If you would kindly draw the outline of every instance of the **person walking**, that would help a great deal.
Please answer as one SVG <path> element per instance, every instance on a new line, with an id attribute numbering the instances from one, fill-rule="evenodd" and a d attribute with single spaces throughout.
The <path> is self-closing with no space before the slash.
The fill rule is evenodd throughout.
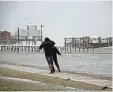
<path id="1" fill-rule="evenodd" d="M 54 46 L 55 42 L 51 41 L 50 40 L 48 37 L 46 37 L 44 42 L 42 42 L 42 43 L 39 47 L 39 49 L 42 49 L 43 48 L 45 53 L 45 57 L 48 63 L 49 69 L 50 67 L 51 74 L 55 72 L 55 70 L 53 64 L 53 50 L 52 52 L 53 48 L 52 47 Z"/>
<path id="2" fill-rule="evenodd" d="M 57 58 L 57 54 L 60 55 L 61 55 L 61 54 L 58 49 L 54 46 L 53 49 L 53 60 L 59 72 L 61 72 L 58 62 Z"/>
<path id="3" fill-rule="evenodd" d="M 53 41 L 48 38 L 48 39 L 52 44 L 53 45 L 52 49 L 53 61 L 57 68 L 59 72 L 61 72 L 58 62 L 57 58 L 57 54 L 60 55 L 61 55 L 61 54 L 58 49 L 54 46 L 55 44 Z M 53 64 L 53 70 L 55 73 L 55 69 Z"/>

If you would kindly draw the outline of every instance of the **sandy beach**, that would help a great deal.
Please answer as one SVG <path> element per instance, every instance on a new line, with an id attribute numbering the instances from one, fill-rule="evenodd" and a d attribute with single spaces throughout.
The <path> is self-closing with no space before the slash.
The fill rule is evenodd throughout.
<path id="1" fill-rule="evenodd" d="M 43 90 L 50 91 L 90 91 L 88 92 L 97 91 L 102 91 L 104 86 L 103 84 L 103 86 L 99 84 L 95 84 L 97 85 L 91 83 L 83 82 L 79 80 L 73 81 L 75 80 L 70 79 L 66 79 L 68 78 L 67 76 L 65 80 L 65 77 L 55 77 L 55 75 L 48 74 L 46 75 L 43 73 L 44 71 L 36 69 L 37 71 L 37 73 L 33 69 L 32 72 L 33 72 L 34 71 L 34 73 L 32 73 L 31 74 L 31 69 L 29 72 L 28 70 L 29 68 L 26 67 L 26 68 L 23 67 L 23 69 L 27 69 L 27 70 L 18 70 L 19 68 L 18 66 L 14 66 L 16 67 L 13 69 L 10 68 L 14 68 L 10 66 L 9 68 L 5 68 L 5 64 L 3 67 L 0 67 L 0 82 L 1 82 L 0 86 L 0 90 L 3 91 L 3 90 L 6 91 L 24 90 L 28 90 L 31 91 L 29 90 L 45 91 Z M 104 89 L 104 91 L 111 91 L 111 88 L 108 87 L 107 89 Z M 105 83 L 104 81 L 106 80 L 103 80 L 104 84 Z M 83 80 L 82 76 L 81 79 L 82 80 Z M 40 72 L 40 73 L 38 72 L 39 70 Z M 47 71 L 44 72 L 47 73 Z M 21 69 L 22 69 L 22 67 L 20 68 Z M 61 75 L 63 74 L 62 72 Z M 23 87 L 26 86 L 25 88 Z M 91 81 L 93 81 L 92 79 Z M 97 81 L 99 81 L 98 79 Z M 4 87 L 5 85 L 5 89 Z M 89 78 L 90 80 L 90 77 Z M 31 84 L 28 84 L 29 83 Z"/>

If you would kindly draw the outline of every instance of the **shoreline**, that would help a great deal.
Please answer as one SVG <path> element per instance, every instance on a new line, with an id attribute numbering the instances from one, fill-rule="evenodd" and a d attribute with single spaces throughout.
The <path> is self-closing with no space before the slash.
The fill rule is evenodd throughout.
<path id="1" fill-rule="evenodd" d="M 74 74 L 82 76 L 90 77 L 98 79 L 111 80 L 112 80 L 112 76 L 110 77 L 109 75 L 109 77 L 95 74 L 85 73 L 81 73 L 77 71 L 76 72 L 63 70 L 62 73 Z M 35 66 L 23 65 L 19 64 L 21 65 L 15 63 L 3 61 L 0 61 L 0 64 L 6 64 L 10 65 L 23 66 L 27 67 L 40 69 L 49 70 L 49 69 L 44 68 Z"/>
<path id="2" fill-rule="evenodd" d="M 102 90 L 103 86 L 101 86 L 93 84 L 83 82 L 79 81 L 74 81 L 70 79 L 68 80 L 63 78 L 50 76 L 46 75 L 39 74 L 35 73 L 32 73 L 24 71 L 17 70 L 13 69 L 0 67 L 1 72 L 0 70 L 0 76 L 12 77 L 16 78 L 29 79 L 34 81 L 38 81 L 42 83 L 44 83 L 58 85 L 66 87 L 69 87 L 67 88 L 71 87 L 76 89 L 76 88 L 81 90 L 88 91 L 88 90 L 93 91 L 111 91 L 112 89 L 113 88 L 109 88 L 108 86 L 108 88 L 104 90 L 103 89 Z"/>

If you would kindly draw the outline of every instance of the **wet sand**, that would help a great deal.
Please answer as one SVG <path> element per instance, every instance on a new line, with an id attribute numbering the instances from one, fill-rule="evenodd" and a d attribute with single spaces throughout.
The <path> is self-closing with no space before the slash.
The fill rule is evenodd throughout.
<path id="1" fill-rule="evenodd" d="M 68 88 L 61 86 L 50 84 L 42 83 L 37 81 L 33 81 L 28 79 L 15 78 L 11 77 L 0 77 L 0 91 L 54 91 L 52 90 L 57 91 L 74 91 L 78 89 L 72 88 Z"/>
<path id="2" fill-rule="evenodd" d="M 69 80 L 56 77 L 52 77 L 44 75 L 33 73 L 24 72 L 11 69 L 5 68 L 0 68 L 0 76 L 2 76 L 15 77 L 25 79 L 29 79 L 34 81 L 38 81 L 42 83 L 50 84 L 61 85 L 59 86 L 70 87 L 75 88 L 75 90 L 82 90 L 83 91 L 94 90 L 97 91 L 95 90 L 100 91 L 98 90 L 102 91 L 102 86 L 98 86 L 93 84 L 90 84 L 82 82 Z M 105 90 L 109 90 L 110 92 L 111 88 L 109 88 Z M 50 90 L 49 88 L 48 90 Z"/>
<path id="3" fill-rule="evenodd" d="M 72 71 L 70 70 L 66 71 L 66 69 L 61 71 L 63 72 L 62 73 L 76 74 L 78 75 L 90 77 L 99 79 L 112 80 L 112 77 L 110 76 L 106 76 L 95 74 L 87 73 L 75 71 L 77 72 L 74 71 Z M 23 64 L 18 62 L 10 62 L 12 61 L 8 62 L 10 61 L 6 61 L 2 60 L 4 61 L 0 61 L 1 66 L 3 64 L 15 65 L 18 66 L 24 66 L 33 68 L 37 68 L 41 69 L 50 70 L 48 68 L 37 66 L 27 64 Z M 28 63 L 29 63 L 29 62 L 28 61 Z M 56 69 L 56 71 L 57 71 L 57 70 Z"/>

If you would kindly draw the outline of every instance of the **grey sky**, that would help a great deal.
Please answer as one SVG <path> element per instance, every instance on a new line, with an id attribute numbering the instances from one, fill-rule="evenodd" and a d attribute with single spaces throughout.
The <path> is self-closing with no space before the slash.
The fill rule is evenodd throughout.
<path id="1" fill-rule="evenodd" d="M 55 2 L 49 1 L 42 2 L 36 1 L 35 2 L 29 1 L 13 2 L 9 1 L 3 2 L 1 0 L 0 5 L 0 30 L 6 30 L 12 32 L 16 31 L 18 26 L 20 28 L 27 24 L 32 23 L 38 25 L 39 30 L 40 28 L 40 24 L 42 24 L 44 25 L 43 32 L 43 36 L 46 37 L 48 36 L 49 37 L 57 43 L 56 45 L 64 45 L 64 38 L 67 37 L 71 37 L 88 36 L 92 37 L 93 36 L 112 36 L 112 2 L 110 1 L 69 1 L 71 2 L 59 1 Z"/>

